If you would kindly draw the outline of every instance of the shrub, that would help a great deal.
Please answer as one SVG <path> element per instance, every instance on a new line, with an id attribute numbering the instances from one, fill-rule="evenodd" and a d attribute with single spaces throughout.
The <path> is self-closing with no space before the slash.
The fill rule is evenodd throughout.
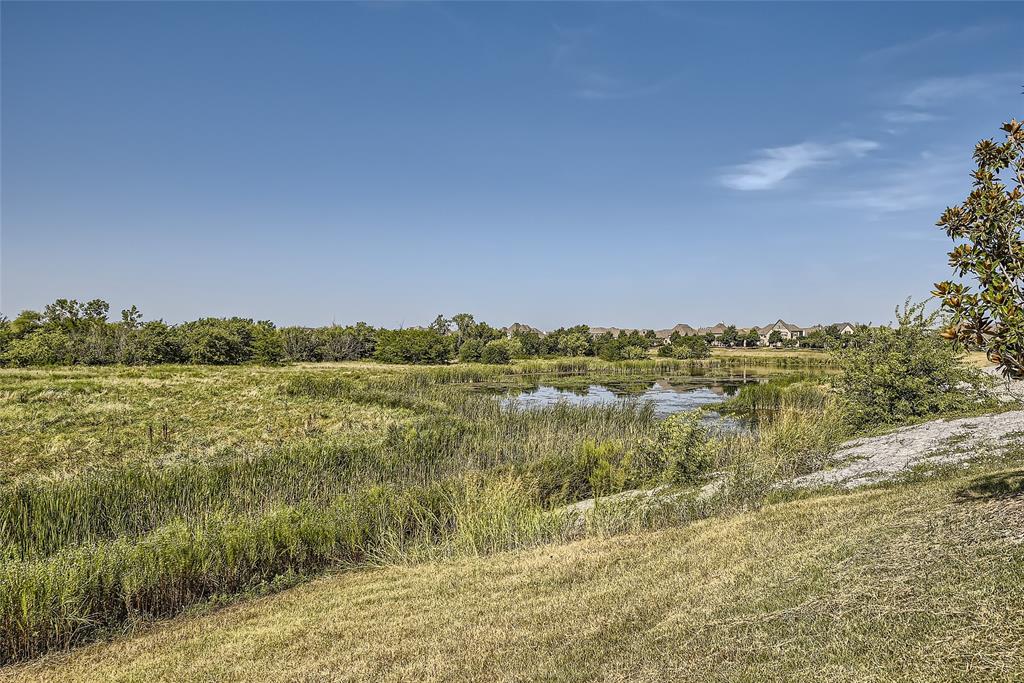
<path id="1" fill-rule="evenodd" d="M 467 339 L 462 344 L 459 350 L 458 356 L 460 361 L 465 362 L 480 362 L 485 345 L 480 339 Z"/>
<path id="2" fill-rule="evenodd" d="M 512 350 L 507 340 L 498 340 L 489 342 L 484 346 L 480 359 L 483 363 L 504 365 L 510 363 L 512 356 Z"/>
<path id="3" fill-rule="evenodd" d="M 663 357 L 668 357 L 680 359 L 700 359 L 710 357 L 710 346 L 704 338 L 693 336 L 682 336 L 671 343 L 659 348 L 659 355 Z"/>
<path id="4" fill-rule="evenodd" d="M 389 363 L 433 364 L 448 363 L 451 347 L 446 337 L 434 330 L 409 328 L 394 330 L 381 330 L 378 335 L 374 358 L 380 362 Z"/>
<path id="5" fill-rule="evenodd" d="M 832 357 L 841 372 L 833 381 L 844 403 L 852 426 L 860 428 L 872 425 L 898 423 L 909 419 L 961 409 L 981 399 L 984 379 L 979 372 L 966 366 L 961 353 L 935 331 L 938 314 L 926 315 L 923 304 L 911 304 L 908 299 L 902 311 L 897 310 L 898 327 L 865 327 L 848 338 L 846 346 L 832 350 Z"/>
<path id="6" fill-rule="evenodd" d="M 10 342 L 3 359 L 5 363 L 18 366 L 63 364 L 72 362 L 73 356 L 70 337 L 61 328 L 39 330 L 23 337 L 14 339 Z"/>
<path id="7" fill-rule="evenodd" d="M 674 483 L 695 483 L 710 471 L 715 462 L 716 448 L 698 412 L 688 412 L 674 415 L 660 423 L 654 437 L 643 444 L 639 450 L 635 465 L 640 473 L 649 477 L 662 476 Z"/>

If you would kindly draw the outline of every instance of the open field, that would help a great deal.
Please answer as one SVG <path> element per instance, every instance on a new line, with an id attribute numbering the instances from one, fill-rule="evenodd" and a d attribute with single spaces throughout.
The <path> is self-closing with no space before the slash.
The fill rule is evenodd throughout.
<path id="1" fill-rule="evenodd" d="M 4 681 L 87 681 L 552 680 L 839 681 L 1017 681 L 1024 666 L 1024 556 L 1021 460 L 1017 459 L 945 479 L 771 505 L 759 511 L 644 534 L 602 538 L 482 558 L 363 570 L 322 578 L 283 593 L 196 617 L 183 617 L 142 634 L 7 670 Z"/>
<path id="2" fill-rule="evenodd" d="M 12 661 L 74 646 L 138 620 L 171 616 L 206 600 L 272 591 L 330 568 L 503 550 L 577 538 L 594 530 L 559 512 L 562 506 L 599 494 L 669 482 L 684 489 L 694 476 L 668 445 L 681 438 L 706 467 L 735 468 L 749 485 L 713 505 L 682 500 L 667 514 L 678 522 L 757 499 L 772 476 L 802 474 L 811 461 L 787 459 L 800 448 L 827 447 L 838 439 L 821 400 L 780 422 L 789 432 L 764 430 L 757 439 L 740 434 L 712 447 L 688 436 L 690 427 L 665 427 L 647 404 L 557 405 L 528 410 L 505 405 L 494 387 L 525 388 L 544 376 L 558 382 L 595 381 L 602 377 L 647 383 L 660 374 L 706 372 L 724 363 L 657 360 L 610 363 L 589 358 L 525 362 L 505 367 L 464 365 L 418 368 L 358 363 L 294 367 L 54 369 L 0 372 L 9 400 L 4 438 L 13 453 L 0 494 L 0 660 Z M 601 523 L 624 528 L 652 523 L 625 515 Z M 760 443 L 776 443 L 768 460 L 759 457 Z M 761 364 L 748 370 L 756 376 L 771 371 Z M 728 363 L 718 371 L 747 373 Z"/>
<path id="3" fill-rule="evenodd" d="M 151 368 L 54 369 L 0 372 L 8 401 L 4 437 L 14 454 L 0 489 L 0 662 L 12 663 L 72 648 L 184 612 L 273 593 L 339 569 L 355 570 L 357 584 L 368 566 L 436 563 L 685 525 L 699 520 L 728 519 L 780 499 L 779 484 L 820 469 L 843 440 L 852 436 L 834 396 L 822 383 L 822 357 L 766 356 L 751 365 L 738 355 L 697 362 L 666 359 L 612 362 L 578 358 L 520 362 L 512 365 L 388 366 L 366 363 L 225 368 L 166 366 Z M 502 400 L 506 392 L 547 383 L 583 389 L 596 382 L 617 382 L 624 394 L 664 377 L 775 377 L 769 384 L 746 384 L 723 410 L 750 420 L 751 429 L 710 434 L 695 415 L 661 421 L 650 404 L 627 400 L 593 405 L 554 404 L 528 410 Z M 607 502 L 579 513 L 572 504 L 629 490 L 659 490 L 658 498 Z"/>
<path id="4" fill-rule="evenodd" d="M 738 356 L 699 362 L 664 360 L 611 363 L 592 358 L 516 362 L 513 366 L 456 365 L 429 369 L 360 362 L 295 365 L 280 367 L 242 366 L 71 367 L 67 368 L 0 369 L 0 450 L 5 456 L 0 465 L 0 481 L 27 474 L 64 475 L 92 466 L 144 461 L 188 461 L 326 439 L 371 438 L 392 425 L 412 417 L 415 411 L 394 402 L 355 401 L 339 396 L 320 397 L 287 392 L 282 388 L 296 376 L 340 377 L 367 384 L 383 379 L 394 381 L 410 376 L 441 384 L 521 380 L 552 373 L 563 378 L 589 374 L 634 374 L 655 376 L 696 366 L 711 367 L 719 363 L 746 365 L 748 358 Z M 796 354 L 783 353 L 762 359 L 752 367 L 799 367 L 817 362 Z"/>

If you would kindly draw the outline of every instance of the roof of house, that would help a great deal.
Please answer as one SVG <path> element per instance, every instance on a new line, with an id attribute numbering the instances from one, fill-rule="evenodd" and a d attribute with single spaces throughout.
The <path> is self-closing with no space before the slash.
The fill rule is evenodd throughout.
<path id="1" fill-rule="evenodd" d="M 724 333 L 726 326 L 724 322 L 721 322 L 712 327 L 706 328 L 700 328 L 699 333 L 704 334 L 710 333 L 717 335 Z"/>
<path id="2" fill-rule="evenodd" d="M 698 334 L 698 330 L 687 324 L 680 323 L 671 328 L 656 331 L 656 336 L 660 338 L 668 338 L 674 333 L 678 332 L 681 336 L 693 336 Z"/>
<path id="3" fill-rule="evenodd" d="M 543 336 L 545 333 L 538 329 L 526 324 L 517 322 L 504 328 L 504 332 L 509 335 L 522 332 L 533 332 Z"/>

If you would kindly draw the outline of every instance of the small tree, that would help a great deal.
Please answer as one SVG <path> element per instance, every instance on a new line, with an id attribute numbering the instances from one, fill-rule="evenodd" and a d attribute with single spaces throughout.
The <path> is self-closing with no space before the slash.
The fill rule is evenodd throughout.
<path id="1" fill-rule="evenodd" d="M 965 240 L 949 253 L 949 262 L 960 279 L 968 275 L 977 282 L 977 291 L 962 282 L 945 281 L 936 284 L 934 294 L 941 298 L 943 307 L 951 313 L 949 324 L 943 332 L 944 336 L 984 350 L 1006 377 L 1024 377 L 1024 201 L 1024 122 L 1012 120 L 1002 126 L 1007 138 L 1000 144 L 991 139 L 979 141 L 973 153 L 977 168 L 973 173 L 973 190 L 962 204 L 947 208 L 937 223 L 953 240 Z M 1009 176 L 1009 185 L 1000 176 L 1004 173 Z"/>
<path id="2" fill-rule="evenodd" d="M 489 364 L 507 364 L 511 361 L 512 353 L 509 340 L 495 340 L 489 342 L 484 346 L 480 356 L 480 361 Z"/>
<path id="3" fill-rule="evenodd" d="M 720 340 L 725 346 L 732 347 L 738 343 L 739 339 L 739 334 L 735 325 L 728 325 L 721 336 Z"/>
<path id="4" fill-rule="evenodd" d="M 769 334 L 768 341 L 769 345 L 774 346 L 780 344 L 782 341 L 782 333 L 778 330 L 774 330 Z"/>
<path id="5" fill-rule="evenodd" d="M 459 347 L 458 357 L 461 362 L 479 362 L 484 348 L 484 343 L 477 339 L 468 339 Z"/>
<path id="6" fill-rule="evenodd" d="M 833 360 L 841 372 L 833 381 L 854 426 L 863 427 L 903 422 L 909 419 L 947 412 L 968 407 L 983 399 L 983 378 L 979 372 L 965 365 L 961 354 L 934 330 L 939 313 L 925 314 L 924 304 L 911 304 L 909 299 L 901 311 L 896 311 L 898 327 L 863 327 L 850 337 L 847 345 L 832 349 Z"/>

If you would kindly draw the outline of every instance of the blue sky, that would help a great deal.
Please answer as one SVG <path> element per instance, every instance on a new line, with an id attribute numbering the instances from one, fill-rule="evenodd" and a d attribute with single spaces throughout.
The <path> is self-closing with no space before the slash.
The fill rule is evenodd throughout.
<path id="1" fill-rule="evenodd" d="M 147 317 L 178 321 L 200 316 L 236 314 L 288 324 L 420 324 L 440 313 L 470 312 L 497 325 L 521 321 L 547 328 L 570 323 L 655 327 L 676 324 L 862 321 L 886 322 L 905 296 L 923 297 L 947 273 L 945 237 L 933 225 L 941 210 L 968 192 L 972 145 L 1012 116 L 1024 117 L 1024 6 L 1013 3 L 582 4 L 12 3 L 2 3 L 2 260 L 0 310 L 9 316 L 60 297 L 106 298 L 115 310 L 135 302 Z"/>

